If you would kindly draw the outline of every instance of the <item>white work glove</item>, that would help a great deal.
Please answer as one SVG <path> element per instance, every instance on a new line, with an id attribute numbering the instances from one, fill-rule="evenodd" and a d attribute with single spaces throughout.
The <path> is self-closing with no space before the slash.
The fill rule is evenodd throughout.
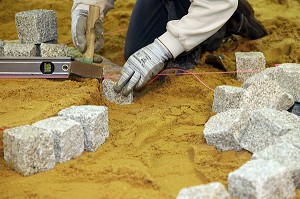
<path id="1" fill-rule="evenodd" d="M 142 48 L 130 56 L 122 69 L 121 73 L 122 75 L 117 83 L 114 87 L 115 92 L 119 93 L 122 89 L 122 93 L 125 97 L 133 90 L 138 90 L 144 86 L 150 79 L 156 75 L 162 70 L 164 66 L 164 62 L 172 57 L 172 55 L 166 47 L 156 38 L 154 42 Z"/>
<path id="2" fill-rule="evenodd" d="M 76 47 L 81 53 L 85 52 L 87 47 L 86 36 L 86 25 L 88 13 L 88 5 L 79 4 L 76 8 L 72 10 L 72 36 L 73 42 Z M 103 47 L 104 41 L 104 32 L 103 25 L 101 17 L 95 22 L 95 44 L 94 51 L 97 52 Z"/>

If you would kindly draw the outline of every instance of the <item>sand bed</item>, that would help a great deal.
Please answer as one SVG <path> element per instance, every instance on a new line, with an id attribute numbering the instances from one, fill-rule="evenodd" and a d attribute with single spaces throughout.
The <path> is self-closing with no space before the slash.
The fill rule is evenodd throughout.
<path id="1" fill-rule="evenodd" d="M 41 79 L 0 79 L 0 192 L 1 198 L 159 198 L 175 198 L 181 188 L 196 185 L 217 181 L 227 185 L 227 177 L 228 173 L 235 170 L 250 159 L 251 155 L 248 151 L 232 152 L 218 152 L 214 147 L 206 145 L 203 135 L 203 125 L 213 115 L 211 108 L 213 97 L 213 92 L 202 85 L 193 76 L 169 76 L 163 81 L 157 81 L 148 85 L 143 91 L 135 94 L 135 101 L 133 105 L 120 106 L 109 102 L 101 96 L 102 88 L 101 83 L 94 79 L 51 80 Z M 109 122 L 110 136 L 105 144 L 94 153 L 86 152 L 79 157 L 63 164 L 57 164 L 53 170 L 28 177 L 23 177 L 10 169 L 3 159 L 2 129 L 35 122 L 56 115 L 61 109 L 74 105 L 87 105 L 106 105 L 109 109 Z M 295 0 L 280 2 L 269 0 L 250 0 L 258 17 L 266 27 L 270 34 L 262 39 L 251 41 L 246 39 L 238 38 L 238 43 L 228 41 L 214 54 L 223 54 L 226 65 L 233 70 L 235 62 L 234 51 L 260 51 L 265 54 L 268 68 L 277 63 L 291 62 L 300 63 L 300 38 L 299 1 Z M 53 0 L 49 1 L 33 0 L 17 1 L 13 3 L 7 0 L 1 0 L 0 4 L 2 8 L 10 8 L 0 12 L 0 40 L 10 40 L 17 39 L 14 21 L 14 13 L 21 11 L 42 8 L 56 10 L 59 22 L 59 42 L 71 45 L 70 24 L 70 12 L 72 1 Z M 105 44 L 102 54 L 120 65 L 124 64 L 123 53 L 124 40 L 130 14 L 135 1 L 131 0 L 116 1 L 116 9 L 109 13 L 105 22 L 106 37 Z M 222 84 L 240 86 L 241 83 L 236 81 L 233 75 L 200 75 L 201 79 L 212 88 Z M 192 72 L 219 71 L 204 63 L 205 52 L 198 67 Z M 300 199 L 300 190 L 296 192 Z M 232 50 L 238 44 L 237 49 Z"/>

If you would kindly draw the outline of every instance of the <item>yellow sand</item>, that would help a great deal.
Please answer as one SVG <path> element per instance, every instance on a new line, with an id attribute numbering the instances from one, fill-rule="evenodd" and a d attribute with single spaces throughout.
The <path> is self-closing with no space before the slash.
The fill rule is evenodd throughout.
<path id="1" fill-rule="evenodd" d="M 122 106 L 108 102 L 101 96 L 102 88 L 101 83 L 94 79 L 50 80 L 42 79 L 0 79 L 0 148 L 0 198 L 157 198 L 175 198 L 181 188 L 196 185 L 217 181 L 227 185 L 227 177 L 228 173 L 237 169 L 251 158 L 251 154 L 246 151 L 234 152 L 219 152 L 213 147 L 206 144 L 203 135 L 203 125 L 213 115 L 211 111 L 213 92 L 202 85 L 191 76 L 173 76 L 166 78 L 164 82 L 160 81 L 150 84 L 140 93 L 136 93 L 134 104 Z M 85 152 L 81 156 L 66 163 L 56 165 L 53 170 L 28 177 L 22 177 L 6 165 L 3 156 L 2 130 L 8 128 L 31 123 L 56 115 L 61 109 L 74 105 L 87 105 L 85 104 L 109 106 L 109 125 L 110 135 L 106 143 L 93 153 Z M 281 1 L 281 5 L 274 0 L 251 0 L 257 16 L 266 27 L 270 34 L 266 37 L 255 41 L 239 38 L 238 46 L 235 51 L 261 51 L 266 55 L 268 68 L 277 63 L 291 62 L 300 63 L 300 36 L 299 1 L 293 0 Z M 71 45 L 70 26 L 70 11 L 72 4 L 72 0 L 24 0 L 20 1 L 0 0 L 0 6 L 6 10 L 0 12 L 0 40 L 12 40 L 17 38 L 14 20 L 15 13 L 26 10 L 39 9 L 54 9 L 57 13 L 59 24 L 59 42 Z M 106 36 L 105 45 L 102 54 L 120 65 L 124 64 L 123 53 L 124 40 L 129 19 L 135 0 L 121 0 L 116 2 L 116 8 L 107 15 L 105 23 Z M 213 88 L 221 84 L 241 86 L 232 75 L 201 75 L 200 79 Z M 234 69 L 235 59 L 233 49 L 237 43 L 227 42 L 215 54 L 224 54 L 227 67 Z M 203 63 L 206 53 L 203 56 L 199 65 L 193 72 L 208 71 L 218 71 Z M 300 192 L 296 191 L 299 199 Z"/>

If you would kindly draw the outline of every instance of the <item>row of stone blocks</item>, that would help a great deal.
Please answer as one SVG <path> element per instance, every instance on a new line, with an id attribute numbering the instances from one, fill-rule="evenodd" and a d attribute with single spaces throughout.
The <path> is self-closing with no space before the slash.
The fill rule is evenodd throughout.
<path id="1" fill-rule="evenodd" d="M 16 44 L 0 42 L 0 56 L 11 57 L 31 57 L 35 56 L 50 57 L 62 57 L 67 56 L 67 46 L 62 44 L 57 44 L 58 35 L 57 20 L 56 12 L 53 10 L 30 10 L 28 11 L 20 12 L 15 15 L 16 27 L 20 44 Z"/>
<path id="2" fill-rule="evenodd" d="M 13 169 L 22 175 L 27 176 L 40 172 L 49 170 L 53 168 L 57 162 L 62 163 L 70 160 L 82 154 L 84 150 L 92 152 L 96 151 L 105 141 L 105 139 L 109 136 L 108 123 L 108 111 L 106 106 L 91 106 L 87 105 L 85 106 L 74 106 L 61 110 L 57 116 L 42 120 L 31 125 L 26 125 L 4 130 L 3 134 L 4 150 L 4 159 Z"/>
<path id="3" fill-rule="evenodd" d="M 20 44 L 10 43 L 0 42 L 0 57 L 33 57 L 37 56 L 40 57 L 64 57 L 68 55 L 68 50 L 67 45 L 63 44 L 41 43 L 43 44 Z"/>

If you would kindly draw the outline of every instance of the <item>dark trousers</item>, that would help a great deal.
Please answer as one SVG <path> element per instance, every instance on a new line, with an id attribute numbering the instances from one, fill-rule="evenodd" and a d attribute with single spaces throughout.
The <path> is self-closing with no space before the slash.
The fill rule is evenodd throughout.
<path id="1" fill-rule="evenodd" d="M 168 21 L 182 18 L 182 17 L 188 13 L 188 9 L 190 5 L 190 0 L 137 0 L 134 7 L 130 20 L 125 42 L 125 58 L 126 60 L 134 53 L 138 50 L 153 42 L 155 38 L 161 36 L 166 30 L 166 25 Z"/>

